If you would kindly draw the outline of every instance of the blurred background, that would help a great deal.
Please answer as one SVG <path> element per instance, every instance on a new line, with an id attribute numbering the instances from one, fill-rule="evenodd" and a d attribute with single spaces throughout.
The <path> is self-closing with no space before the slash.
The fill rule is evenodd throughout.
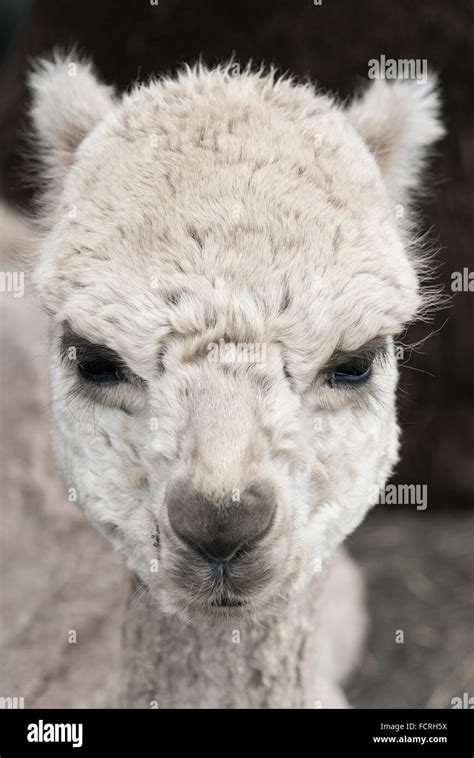
<path id="1" fill-rule="evenodd" d="M 49 1 L 3 0 L 0 10 L 0 235 L 3 271 L 21 270 L 18 254 L 28 246 L 21 219 L 41 190 L 40 180 L 27 171 L 25 137 L 28 128 L 26 74 L 30 61 L 56 47 L 77 47 L 92 58 L 101 77 L 121 91 L 153 74 L 172 72 L 178 65 L 202 59 L 209 65 L 234 57 L 241 63 L 266 61 L 346 98 L 367 82 L 368 62 L 372 58 L 424 59 L 439 76 L 447 136 L 436 148 L 420 207 L 420 230 L 427 233 L 431 246 L 438 249 L 438 280 L 452 296 L 450 307 L 435 314 L 432 323 L 412 326 L 402 341 L 420 345 L 405 354 L 398 391 L 403 453 L 393 482 L 428 485 L 428 509 L 379 504 L 349 541 L 349 549 L 362 565 L 367 578 L 371 625 L 366 654 L 348 687 L 355 707 L 453 707 L 452 697 L 474 696 L 474 514 L 474 398 L 473 291 L 451 293 L 452 273 L 474 270 L 471 212 L 473 161 L 472 67 L 474 40 L 474 7 L 470 1 L 413 0 L 322 0 L 321 4 L 308 0 L 157 0 Z M 2 291 L 1 384 L 2 519 L 0 580 L 2 605 L 0 695 L 25 697 L 25 707 L 106 707 L 112 704 L 119 637 L 120 560 L 68 501 L 52 465 L 47 436 L 46 324 L 34 301 L 27 278 L 24 298 Z M 77 630 L 77 644 L 67 642 L 70 629 Z"/>

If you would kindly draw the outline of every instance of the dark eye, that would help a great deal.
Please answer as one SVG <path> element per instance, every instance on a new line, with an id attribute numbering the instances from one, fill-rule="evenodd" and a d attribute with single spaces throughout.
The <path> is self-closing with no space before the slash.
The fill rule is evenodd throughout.
<path id="1" fill-rule="evenodd" d="M 331 385 L 338 384 L 361 384 L 367 381 L 371 377 L 373 359 L 368 357 L 355 357 L 343 363 L 336 367 L 331 373 L 329 377 L 329 382 Z"/>
<path id="2" fill-rule="evenodd" d="M 85 380 L 98 384 L 107 383 L 115 383 L 124 380 L 123 372 L 120 365 L 111 360 L 103 358 L 98 358 L 89 360 L 85 359 L 78 361 L 78 371 Z"/>

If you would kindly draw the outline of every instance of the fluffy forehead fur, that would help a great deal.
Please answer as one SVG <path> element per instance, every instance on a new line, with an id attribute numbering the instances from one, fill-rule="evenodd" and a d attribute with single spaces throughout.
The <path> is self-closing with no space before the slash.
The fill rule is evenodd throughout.
<path id="1" fill-rule="evenodd" d="M 274 526 L 259 550 L 245 560 L 235 582 L 240 591 L 254 580 L 254 610 L 294 591 L 314 570 L 314 561 L 330 553 L 367 511 L 369 486 L 384 480 L 396 459 L 397 435 L 394 406 L 396 368 L 389 341 L 416 313 L 421 303 L 415 263 L 407 252 L 406 233 L 397 218 L 396 203 L 407 206 L 427 147 L 440 136 L 437 95 L 429 85 L 378 82 L 348 109 L 307 87 L 268 73 L 246 71 L 233 77 L 228 69 L 187 69 L 174 78 L 155 81 L 117 99 L 109 88 L 97 82 L 89 66 L 58 58 L 40 65 L 32 77 L 33 116 L 49 186 L 43 212 L 45 235 L 35 274 L 40 295 L 52 319 L 52 384 L 55 446 L 66 481 L 77 488 L 82 506 L 123 548 L 130 566 L 154 589 L 168 611 L 189 608 L 187 589 L 210 584 L 204 565 L 196 561 L 187 579 L 166 511 L 166 493 L 171 481 L 187 479 L 205 493 L 228 492 L 259 479 L 271 484 L 278 504 Z M 90 403 L 71 393 L 78 379 L 59 360 L 56 347 L 65 326 L 80 337 L 113 350 L 145 384 L 118 404 Z M 320 374 L 334 355 L 358 350 L 375 338 L 388 338 L 388 361 L 377 369 L 369 391 L 330 390 Z M 266 345 L 264 362 L 250 365 L 213 364 L 207 358 L 209 345 L 220 341 Z M 159 530 L 161 571 L 150 575 L 149 563 L 158 552 L 152 536 Z"/>

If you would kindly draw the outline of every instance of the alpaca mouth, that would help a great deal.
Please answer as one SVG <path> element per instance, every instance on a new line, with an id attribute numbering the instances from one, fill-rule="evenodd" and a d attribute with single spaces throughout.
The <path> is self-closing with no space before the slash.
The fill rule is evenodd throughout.
<path id="1" fill-rule="evenodd" d="M 230 597 L 226 595 L 220 597 L 215 599 L 210 603 L 214 607 L 241 607 L 245 605 L 244 601 L 237 600 Z"/>

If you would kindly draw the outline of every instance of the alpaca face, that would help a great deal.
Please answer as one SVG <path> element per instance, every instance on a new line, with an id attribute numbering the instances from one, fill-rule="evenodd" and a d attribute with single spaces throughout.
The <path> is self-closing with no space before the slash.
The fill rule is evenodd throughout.
<path id="1" fill-rule="evenodd" d="M 398 455 L 394 401 L 397 373 L 392 339 L 416 313 L 420 301 L 414 265 L 407 256 L 393 203 L 413 184 L 415 164 L 423 147 L 439 135 L 435 94 L 402 84 L 382 91 L 374 103 L 373 89 L 348 112 L 306 88 L 250 74 L 233 77 L 222 71 L 187 72 L 176 80 L 149 85 L 116 102 L 85 65 L 70 76 L 67 61 L 55 61 L 33 75 L 33 112 L 51 182 L 45 213 L 46 236 L 36 270 L 38 288 L 51 317 L 51 381 L 54 447 L 64 480 L 92 522 L 116 545 L 165 611 L 191 616 L 258 615 L 283 606 L 312 577 L 368 510 L 372 488 L 384 483 Z M 383 142 L 383 163 L 377 164 L 367 145 L 377 149 L 377 138 Z M 385 121 L 380 112 L 380 97 L 385 98 Z"/>

